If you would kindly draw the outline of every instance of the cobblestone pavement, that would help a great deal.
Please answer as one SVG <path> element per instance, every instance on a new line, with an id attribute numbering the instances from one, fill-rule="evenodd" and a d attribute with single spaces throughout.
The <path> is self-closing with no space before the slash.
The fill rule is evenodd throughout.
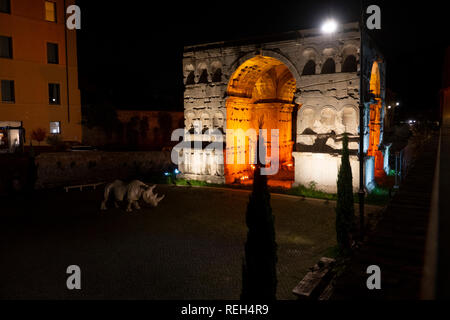
<path id="1" fill-rule="evenodd" d="M 249 193 L 245 191 L 160 185 L 156 191 L 167 196 L 157 208 L 144 207 L 127 214 L 123 208 L 112 208 L 105 212 L 99 210 L 103 190 L 89 190 L 64 192 L 57 190 L 37 193 L 34 200 L 17 199 L 15 203 L 5 204 L 0 215 L 2 219 L 0 226 L 0 298 L 46 299 L 50 298 L 115 299 L 239 299 L 241 287 L 241 267 L 246 234 L 245 211 Z M 272 195 L 272 206 L 275 217 L 278 252 L 278 299 L 294 299 L 291 290 L 306 273 L 329 248 L 335 245 L 334 219 L 334 203 L 279 195 Z M 66 290 L 66 267 L 73 264 L 80 266 L 82 274 L 82 290 Z M 380 209 L 368 208 L 368 212 Z"/>

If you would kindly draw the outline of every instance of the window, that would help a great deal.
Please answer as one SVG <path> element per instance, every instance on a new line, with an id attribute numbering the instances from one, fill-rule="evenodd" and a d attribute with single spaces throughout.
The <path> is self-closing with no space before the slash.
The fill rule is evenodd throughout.
<path id="1" fill-rule="evenodd" d="M 195 83 L 195 76 L 194 71 L 190 71 L 187 77 L 186 81 L 186 85 L 196 84 Z"/>
<path id="2" fill-rule="evenodd" d="M 1 80 L 1 93 L 2 101 L 5 102 L 15 102 L 14 85 L 14 81 L 12 80 Z"/>
<path id="3" fill-rule="evenodd" d="M 208 83 L 208 74 L 206 69 L 203 69 L 200 74 L 200 76 L 198 82 L 199 83 Z"/>
<path id="4" fill-rule="evenodd" d="M 12 59 L 12 37 L 0 36 L 0 58 L 8 58 Z"/>
<path id="5" fill-rule="evenodd" d="M 57 64 L 59 63 L 58 52 L 58 44 L 52 43 L 47 43 L 47 62 L 50 64 Z"/>
<path id="6" fill-rule="evenodd" d="M 355 56 L 353 55 L 348 55 L 344 61 L 342 68 L 342 72 L 357 72 L 357 61 Z"/>
<path id="7" fill-rule="evenodd" d="M 56 16 L 56 3 L 54 2 L 49 1 L 45 1 L 45 19 L 46 21 L 55 22 L 57 21 Z"/>
<path id="8" fill-rule="evenodd" d="M 221 82 L 222 78 L 222 72 L 221 68 L 217 68 L 214 72 L 212 78 L 212 82 Z"/>
<path id="9" fill-rule="evenodd" d="M 50 124 L 50 133 L 53 134 L 59 134 L 61 133 L 60 126 L 60 121 L 51 121 Z"/>
<path id="10" fill-rule="evenodd" d="M 11 13 L 10 8 L 10 0 L 0 0 L 0 12 L 5 13 L 9 13 L 7 14 Z"/>
<path id="11" fill-rule="evenodd" d="M 305 65 L 303 69 L 302 75 L 313 75 L 315 74 L 315 70 L 316 66 L 315 61 L 311 60 L 309 60 Z"/>
<path id="12" fill-rule="evenodd" d="M 335 73 L 335 63 L 333 59 L 332 58 L 328 58 L 325 62 L 322 67 L 321 73 L 324 74 L 328 74 Z"/>
<path id="13" fill-rule="evenodd" d="M 60 85 L 58 84 L 53 83 L 49 83 L 49 104 L 58 105 L 60 104 Z"/>

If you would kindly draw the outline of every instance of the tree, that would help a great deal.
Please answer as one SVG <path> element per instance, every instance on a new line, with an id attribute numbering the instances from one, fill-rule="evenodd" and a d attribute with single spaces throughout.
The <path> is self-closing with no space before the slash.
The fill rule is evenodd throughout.
<path id="1" fill-rule="evenodd" d="M 340 251 L 344 253 L 351 249 L 352 239 L 351 234 L 354 224 L 354 203 L 352 181 L 352 173 L 349 159 L 348 140 L 348 135 L 344 133 L 341 165 L 338 172 L 337 187 L 336 220 L 336 227 L 337 241 Z"/>
<path id="2" fill-rule="evenodd" d="M 46 132 L 45 129 L 41 128 L 36 128 L 38 129 L 34 129 L 31 133 L 31 138 L 32 140 L 36 140 L 40 146 L 40 143 L 44 140 L 46 136 Z"/>
<path id="3" fill-rule="evenodd" d="M 261 166 L 259 163 L 255 169 L 253 187 L 253 191 L 249 198 L 246 215 L 246 223 L 248 228 L 247 239 L 245 246 L 245 258 L 243 263 L 242 286 L 242 290 L 241 299 L 246 300 L 262 299 L 263 300 L 275 300 L 276 296 L 277 278 L 276 274 L 277 252 L 277 245 L 275 240 L 274 219 L 270 203 L 270 195 L 267 185 L 267 175 L 261 175 Z"/>

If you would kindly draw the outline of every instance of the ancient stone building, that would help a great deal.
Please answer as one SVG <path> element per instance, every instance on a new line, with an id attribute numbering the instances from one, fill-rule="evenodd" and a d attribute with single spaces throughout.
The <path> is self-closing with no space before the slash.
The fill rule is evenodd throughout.
<path id="1" fill-rule="evenodd" d="M 185 178 L 222 183 L 229 183 L 252 176 L 252 160 L 256 151 L 250 147 L 255 138 L 247 129 L 268 129 L 266 144 L 269 155 L 272 143 L 270 129 L 279 129 L 279 173 L 292 171 L 291 182 L 295 185 L 313 185 L 325 191 L 335 192 L 337 175 L 339 166 L 343 132 L 348 132 L 354 190 L 358 190 L 359 178 L 358 150 L 359 146 L 359 105 L 360 67 L 363 63 L 365 87 L 364 124 L 364 162 L 366 186 L 372 187 L 375 175 L 383 175 L 383 156 L 382 137 L 384 101 L 384 83 L 385 63 L 381 55 L 368 37 L 364 37 L 363 62 L 360 58 L 360 45 L 361 35 L 357 23 L 345 24 L 334 34 L 324 35 L 317 29 L 303 30 L 281 34 L 277 36 L 230 42 L 218 42 L 185 47 L 183 59 L 183 71 L 185 87 L 184 99 L 186 140 L 202 140 L 202 147 L 186 147 L 177 151 L 183 156 L 179 167 Z M 216 129 L 222 136 L 224 148 L 206 148 L 207 143 L 218 139 L 218 135 L 206 135 L 208 129 Z M 240 164 L 235 160 L 243 156 L 246 161 Z M 235 134 L 230 140 L 229 129 L 234 129 Z M 275 175 L 268 180 L 275 180 L 281 175 Z"/>

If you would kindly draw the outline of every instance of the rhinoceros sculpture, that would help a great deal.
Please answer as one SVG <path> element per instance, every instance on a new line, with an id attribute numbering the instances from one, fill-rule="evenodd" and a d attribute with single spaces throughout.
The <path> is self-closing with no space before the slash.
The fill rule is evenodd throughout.
<path id="1" fill-rule="evenodd" d="M 151 186 L 151 187 L 142 182 L 138 180 L 134 180 L 127 184 L 120 180 L 115 180 L 115 181 L 106 185 L 104 193 L 104 199 L 101 204 L 101 210 L 107 210 L 106 203 L 109 198 L 110 193 L 113 192 L 115 197 L 114 202 L 116 208 L 118 208 L 118 201 L 123 201 L 125 197 L 128 202 L 126 211 L 131 213 L 133 205 L 137 209 L 141 209 L 138 202 L 141 197 L 147 203 L 155 207 L 156 207 L 161 200 L 166 196 L 164 195 L 158 197 L 158 194 L 153 193 L 154 188 L 155 190 L 156 185 Z"/>

